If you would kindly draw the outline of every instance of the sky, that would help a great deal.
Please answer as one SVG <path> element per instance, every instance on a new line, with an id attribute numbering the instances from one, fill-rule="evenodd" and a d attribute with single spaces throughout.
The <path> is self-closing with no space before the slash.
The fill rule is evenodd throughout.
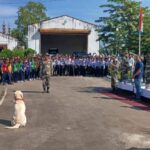
<path id="1" fill-rule="evenodd" d="M 105 15 L 101 9 L 99 7 L 100 5 L 108 3 L 107 2 L 107 0 L 33 0 L 32 1 L 39 2 L 43 3 L 46 6 L 47 10 L 46 14 L 50 17 L 55 17 L 63 15 L 67 15 L 93 23 L 100 17 Z M 29 0 L 0 0 L 0 30 L 1 32 L 2 24 L 4 23 L 12 28 L 16 27 L 14 23 L 17 18 L 17 13 L 18 9 L 20 6 L 24 6 Z M 150 7 L 150 0 L 142 0 L 143 6 L 145 6 Z M 139 0 L 134 0 L 137 1 L 141 1 Z"/>

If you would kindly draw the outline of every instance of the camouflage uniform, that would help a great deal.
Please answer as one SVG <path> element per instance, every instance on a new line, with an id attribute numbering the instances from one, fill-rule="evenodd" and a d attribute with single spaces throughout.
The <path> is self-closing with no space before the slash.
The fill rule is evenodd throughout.
<path id="1" fill-rule="evenodd" d="M 119 65 L 118 61 L 114 60 L 116 61 L 113 61 L 112 65 L 111 63 L 111 86 L 113 93 L 116 89 L 116 84 L 118 77 L 118 71 Z"/>
<path id="2" fill-rule="evenodd" d="M 146 84 L 146 88 L 150 88 L 150 53 L 146 61 L 145 72 Z"/>
<path id="3" fill-rule="evenodd" d="M 121 65 L 121 80 L 127 80 L 128 79 L 128 75 L 129 67 L 128 58 L 124 57 L 122 60 Z"/>
<path id="4" fill-rule="evenodd" d="M 50 61 L 43 61 L 42 65 L 41 63 L 40 71 L 40 75 L 42 79 L 43 90 L 46 91 L 48 92 L 46 93 L 49 93 L 50 85 L 50 77 L 52 74 L 52 62 Z"/>

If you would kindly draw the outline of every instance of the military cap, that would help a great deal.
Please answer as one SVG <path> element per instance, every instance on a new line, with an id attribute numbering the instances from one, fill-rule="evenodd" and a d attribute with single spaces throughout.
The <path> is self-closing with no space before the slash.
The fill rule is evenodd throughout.
<path id="1" fill-rule="evenodd" d="M 133 52 L 129 52 L 129 54 L 134 55 L 135 55 Z"/>
<path id="2" fill-rule="evenodd" d="M 49 56 L 48 52 L 47 54 L 46 52 L 45 56 Z"/>
<path id="3" fill-rule="evenodd" d="M 128 54 L 128 51 L 125 51 L 124 54 Z"/>
<path id="4" fill-rule="evenodd" d="M 116 58 L 116 56 L 114 55 L 110 56 L 113 58 Z"/>

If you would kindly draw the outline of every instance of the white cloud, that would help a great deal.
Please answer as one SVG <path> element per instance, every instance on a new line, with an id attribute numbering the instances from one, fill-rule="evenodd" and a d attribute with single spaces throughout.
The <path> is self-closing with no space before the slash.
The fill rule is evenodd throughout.
<path id="1" fill-rule="evenodd" d="M 0 17 L 4 17 L 15 16 L 17 15 L 18 8 L 17 7 L 9 6 L 3 6 L 5 5 L 2 6 L 1 4 L 0 9 Z"/>

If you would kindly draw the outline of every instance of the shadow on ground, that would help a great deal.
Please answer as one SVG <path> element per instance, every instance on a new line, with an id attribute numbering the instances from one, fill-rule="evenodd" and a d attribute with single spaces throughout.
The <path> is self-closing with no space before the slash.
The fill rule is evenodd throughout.
<path id="1" fill-rule="evenodd" d="M 40 94 L 44 92 L 42 91 L 26 91 L 22 90 L 23 93 L 34 93 L 38 94 L 39 93 Z M 11 91 L 14 92 L 16 91 Z"/>
<path id="2" fill-rule="evenodd" d="M 0 124 L 7 126 L 10 126 L 11 125 L 11 121 L 10 120 L 0 119 Z"/>
<path id="3" fill-rule="evenodd" d="M 150 111 L 150 107 L 146 105 L 142 106 L 120 106 L 123 108 L 127 108 L 137 110 L 144 111 L 142 110 L 149 111 Z"/>
<path id="4" fill-rule="evenodd" d="M 121 107 L 128 108 L 136 110 L 141 110 L 150 111 L 150 101 L 144 98 L 141 98 L 143 99 L 139 102 L 137 102 L 134 100 L 135 95 L 134 94 L 127 91 L 118 90 L 114 92 L 112 92 L 111 88 L 105 87 L 85 87 L 79 88 L 79 87 L 76 89 L 74 89 L 78 92 L 89 93 L 96 93 L 103 94 L 97 97 L 92 97 L 96 99 L 112 100 L 112 99 L 121 101 L 130 105 L 133 105 L 131 106 L 123 106 Z M 103 95 L 105 96 L 102 96 Z"/>
<path id="5" fill-rule="evenodd" d="M 99 87 L 86 87 L 84 88 L 78 88 L 78 92 L 82 92 L 93 93 L 104 93 L 111 92 L 111 88 Z"/>
<path id="6" fill-rule="evenodd" d="M 133 147 L 128 149 L 126 150 L 150 150 L 150 148 L 137 148 Z"/>
<path id="7" fill-rule="evenodd" d="M 107 97 L 101 96 L 99 97 L 94 97 L 92 98 L 98 99 L 111 100 L 113 99 L 111 97 Z"/>
<path id="8" fill-rule="evenodd" d="M 38 94 L 39 93 L 40 94 L 44 92 L 42 91 L 21 91 L 24 93 L 34 93 Z"/>

